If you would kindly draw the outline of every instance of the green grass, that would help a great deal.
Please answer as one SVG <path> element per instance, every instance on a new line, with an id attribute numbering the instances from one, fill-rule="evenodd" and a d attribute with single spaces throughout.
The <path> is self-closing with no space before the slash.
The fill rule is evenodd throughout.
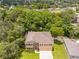
<path id="1" fill-rule="evenodd" d="M 21 55 L 20 59 L 39 59 L 39 54 L 32 52 L 33 53 L 29 52 L 23 51 Z"/>
<path id="2" fill-rule="evenodd" d="M 65 47 L 64 47 L 63 43 L 59 42 L 60 41 L 55 41 L 54 45 L 54 49 L 53 53 L 54 59 L 68 59 L 68 58 Z M 33 52 L 29 52 L 23 51 L 21 55 L 20 59 L 39 59 L 39 54 Z"/>
<path id="3" fill-rule="evenodd" d="M 64 47 L 63 43 L 59 42 L 60 41 L 55 41 L 54 46 L 54 52 L 53 53 L 54 59 L 68 59 L 68 58 L 65 47 Z"/>

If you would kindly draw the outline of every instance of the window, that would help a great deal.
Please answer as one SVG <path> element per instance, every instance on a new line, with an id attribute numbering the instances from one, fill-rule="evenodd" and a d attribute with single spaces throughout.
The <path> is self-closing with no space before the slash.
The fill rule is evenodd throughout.
<path id="1" fill-rule="evenodd" d="M 40 46 L 52 46 L 52 44 L 40 44 Z"/>
<path id="2" fill-rule="evenodd" d="M 40 44 L 40 46 L 43 46 L 43 44 Z"/>

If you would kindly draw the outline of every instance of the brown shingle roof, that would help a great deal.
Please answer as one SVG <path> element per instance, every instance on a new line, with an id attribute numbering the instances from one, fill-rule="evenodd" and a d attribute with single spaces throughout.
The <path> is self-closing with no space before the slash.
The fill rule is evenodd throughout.
<path id="1" fill-rule="evenodd" d="M 53 39 L 50 33 L 51 32 L 28 32 L 27 36 L 26 34 L 26 39 L 25 43 L 32 41 L 35 42 L 42 44 L 40 43 L 45 44 L 52 44 L 53 43 Z"/>

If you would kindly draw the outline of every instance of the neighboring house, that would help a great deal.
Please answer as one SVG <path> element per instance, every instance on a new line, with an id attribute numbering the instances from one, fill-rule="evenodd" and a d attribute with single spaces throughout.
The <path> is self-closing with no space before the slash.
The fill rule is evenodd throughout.
<path id="1" fill-rule="evenodd" d="M 79 43 L 77 43 L 74 41 L 68 38 L 64 38 L 64 42 L 67 49 L 67 51 L 69 55 L 70 59 L 79 59 Z"/>
<path id="2" fill-rule="evenodd" d="M 77 14 L 77 23 L 79 23 L 79 14 Z"/>
<path id="3" fill-rule="evenodd" d="M 26 38 L 25 45 L 26 49 L 31 49 L 35 51 L 52 51 L 52 45 L 53 47 L 52 43 L 53 45 L 53 39 L 50 33 L 51 32 L 28 32 L 27 36 L 26 34 Z"/>
<path id="4" fill-rule="evenodd" d="M 75 17 L 73 22 L 75 23 L 79 23 L 79 13 L 76 13 Z"/>

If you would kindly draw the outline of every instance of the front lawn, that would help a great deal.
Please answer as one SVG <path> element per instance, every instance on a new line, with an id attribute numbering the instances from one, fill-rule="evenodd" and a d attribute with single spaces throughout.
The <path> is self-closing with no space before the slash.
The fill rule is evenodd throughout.
<path id="1" fill-rule="evenodd" d="M 23 51 L 21 55 L 21 58 L 19 59 L 39 59 L 39 54 L 32 52 L 33 53 L 29 52 Z"/>
<path id="2" fill-rule="evenodd" d="M 53 55 L 54 59 L 68 59 L 68 58 L 65 47 L 64 47 L 63 43 L 59 42 L 60 41 L 55 41 L 54 44 L 54 48 Z M 33 52 L 29 52 L 23 51 L 21 55 L 20 59 L 39 59 L 39 54 Z"/>
<path id="3" fill-rule="evenodd" d="M 59 42 L 60 41 L 55 41 L 54 46 L 54 52 L 53 53 L 54 59 L 68 59 L 68 58 L 65 47 L 64 47 L 63 43 Z"/>

